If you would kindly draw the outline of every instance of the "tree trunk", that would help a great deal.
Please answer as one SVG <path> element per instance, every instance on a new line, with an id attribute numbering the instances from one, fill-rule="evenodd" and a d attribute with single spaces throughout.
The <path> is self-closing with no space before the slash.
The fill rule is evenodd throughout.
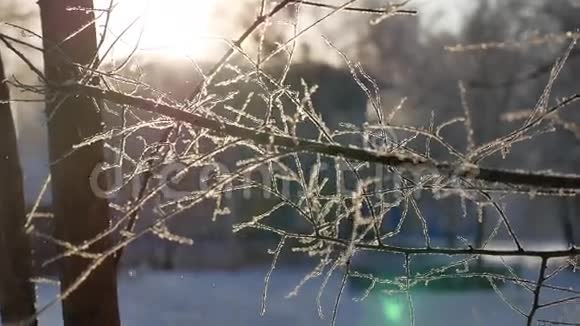
<path id="1" fill-rule="evenodd" d="M 5 82 L 5 76 L 1 56 L 0 58 L 0 178 L 1 182 L 0 187 L 0 311 L 2 322 L 6 325 L 26 320 L 35 314 L 35 295 L 34 286 L 31 281 L 32 273 L 32 267 L 31 250 L 29 238 L 24 229 L 26 215 L 21 168 L 18 154 L 16 133 L 9 102 L 9 90 Z M 36 325 L 35 318 L 30 324 Z"/>
<path id="2" fill-rule="evenodd" d="M 77 246 L 91 239 L 109 227 L 109 212 L 107 200 L 97 197 L 90 187 L 89 176 L 96 165 L 104 160 L 102 141 L 77 150 L 67 157 L 74 145 L 100 132 L 102 119 L 92 99 L 80 96 L 69 96 L 49 91 L 46 104 L 46 113 L 48 118 L 49 154 L 51 166 L 53 201 L 53 210 L 55 214 L 55 236 L 59 239 Z M 43 34 L 45 70 L 46 77 L 49 83 L 57 84 L 69 81 L 80 81 L 85 70 L 75 68 L 74 64 L 85 66 L 91 63 L 97 51 L 97 43 L 92 0 L 39 0 Z M 83 282 L 63 303 L 64 326 L 79 326 L 101 325 L 114 326 L 120 324 L 118 309 L 116 267 L 112 259 L 107 259 L 98 267 Z M 60 262 L 61 293 L 65 291 L 87 268 L 93 260 L 76 256 L 63 258 Z M 100 253 L 110 248 L 111 240 L 107 237 L 88 248 L 91 253 Z"/>

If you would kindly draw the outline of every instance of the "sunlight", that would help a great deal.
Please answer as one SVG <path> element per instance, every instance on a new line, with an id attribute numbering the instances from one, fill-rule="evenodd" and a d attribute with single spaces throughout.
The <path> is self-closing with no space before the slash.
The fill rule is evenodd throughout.
<path id="1" fill-rule="evenodd" d="M 211 15 L 216 6 L 216 0 L 116 0 L 107 33 L 106 44 L 112 44 L 116 38 L 123 34 L 122 38 L 115 46 L 114 56 L 120 56 L 125 55 L 131 51 L 137 42 L 139 42 L 138 50 L 167 55 L 185 55 L 195 57 L 208 57 L 207 51 L 210 47 L 210 41 L 206 36 L 211 33 L 209 26 Z M 108 8 L 111 0 L 96 0 L 97 8 L 103 9 Z M 103 28 L 106 20 L 102 16 L 98 21 L 98 25 Z M 133 24 L 128 31 L 124 32 L 131 24 Z"/>

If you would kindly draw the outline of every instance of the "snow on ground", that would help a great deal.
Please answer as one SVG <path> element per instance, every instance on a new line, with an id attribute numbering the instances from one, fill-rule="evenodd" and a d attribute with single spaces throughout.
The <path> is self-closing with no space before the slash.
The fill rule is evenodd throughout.
<path id="1" fill-rule="evenodd" d="M 338 272 L 330 281 L 322 298 L 324 320 L 318 316 L 316 300 L 318 289 L 322 281 L 322 277 L 310 282 L 296 297 L 284 298 L 308 271 L 306 268 L 294 268 L 286 267 L 275 270 L 272 276 L 267 303 L 267 312 L 262 318 L 259 313 L 264 277 L 267 271 L 267 266 L 233 272 L 183 272 L 133 271 L 121 275 L 119 291 L 123 325 L 129 326 L 186 325 L 265 325 L 287 326 L 306 325 L 330 325 L 330 318 L 341 276 Z M 501 301 L 493 291 L 483 290 L 452 292 L 418 290 L 412 293 L 415 325 L 524 325 L 524 319 Z M 363 292 L 347 286 L 340 306 L 337 325 L 360 325 L 364 326 L 387 325 L 409 325 L 407 297 L 376 292 L 360 303 L 351 299 L 361 296 Z M 572 321 L 580 321 L 580 306 L 571 305 L 539 314 L 541 318 Z M 512 286 L 506 286 L 501 289 L 511 302 L 527 313 L 531 300 L 531 295 Z M 55 307 L 40 316 L 41 325 L 60 325 L 60 307 Z M 39 301 L 45 303 L 57 294 L 57 286 L 42 283 L 39 287 Z M 579 276 L 566 272 L 556 283 L 565 283 L 569 286 L 580 283 Z M 555 297 L 553 293 L 546 291 L 546 297 Z"/>

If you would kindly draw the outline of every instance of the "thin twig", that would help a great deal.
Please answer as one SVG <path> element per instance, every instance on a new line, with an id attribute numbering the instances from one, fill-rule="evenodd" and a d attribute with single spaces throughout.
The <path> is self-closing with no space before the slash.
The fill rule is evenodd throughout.
<path id="1" fill-rule="evenodd" d="M 534 295 L 533 304 L 530 312 L 527 317 L 527 326 L 532 326 L 535 313 L 539 309 L 540 305 L 539 303 L 540 299 L 541 289 L 542 285 L 545 280 L 545 274 L 547 266 L 548 258 L 542 256 L 540 269 L 537 282 L 534 291 Z"/>
<path id="2" fill-rule="evenodd" d="M 505 257 L 535 257 L 548 259 L 551 258 L 566 257 L 580 255 L 580 249 L 576 248 L 561 250 L 502 250 L 470 248 L 455 248 L 433 247 L 428 248 L 410 247 L 404 247 L 384 244 L 382 246 L 360 242 L 355 244 L 343 239 L 321 235 L 316 235 L 300 233 L 293 233 L 281 229 L 259 224 L 251 225 L 251 227 L 271 232 L 280 235 L 284 235 L 290 238 L 308 240 L 319 240 L 344 247 L 352 245 L 355 249 L 368 251 L 390 253 L 425 255 L 429 254 L 455 256 L 462 255 L 475 255 Z"/>
<path id="3" fill-rule="evenodd" d="M 232 45 L 220 59 L 212 68 L 208 74 L 206 79 L 199 83 L 188 98 L 190 101 L 194 99 L 208 83 L 210 83 L 216 75 L 236 51 L 236 49 L 240 48 L 243 43 L 256 29 L 283 9 L 294 0 L 283 0 L 269 12 L 256 18 L 252 24 L 234 41 Z"/>
<path id="4" fill-rule="evenodd" d="M 398 9 L 390 11 L 387 9 L 379 9 L 360 7 L 347 6 L 347 7 L 342 8 L 342 11 L 348 11 L 358 13 L 378 15 L 390 14 L 403 15 L 416 15 L 418 10 L 408 9 Z M 335 9 L 339 8 L 338 6 L 311 1 L 297 0 L 293 0 L 292 2 L 319 8 Z"/>

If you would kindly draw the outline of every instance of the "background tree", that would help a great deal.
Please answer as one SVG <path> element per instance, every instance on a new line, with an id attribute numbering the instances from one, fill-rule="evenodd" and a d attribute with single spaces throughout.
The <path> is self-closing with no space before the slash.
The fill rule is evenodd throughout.
<path id="1" fill-rule="evenodd" d="M 103 144 L 99 142 L 72 152 L 72 146 L 102 131 L 101 117 L 93 100 L 83 96 L 72 96 L 51 89 L 46 95 L 46 113 L 48 118 L 49 154 L 51 164 L 53 203 L 55 218 L 55 237 L 77 247 L 109 228 L 109 213 L 107 201 L 97 197 L 90 188 L 89 177 L 97 164 L 103 161 Z M 54 85 L 72 81 L 84 83 L 91 79 L 90 75 L 78 66 L 88 66 L 97 58 L 97 43 L 92 0 L 67 1 L 63 0 L 43 0 L 38 2 L 40 9 L 43 35 L 45 70 L 47 82 Z M 60 272 L 62 294 L 68 294 L 63 303 L 64 324 L 68 326 L 77 325 L 119 325 L 119 317 L 117 299 L 116 267 L 112 260 L 108 259 L 98 266 L 79 287 L 69 294 L 69 289 L 86 271 L 92 260 L 75 255 L 62 258 Z M 88 248 L 90 253 L 100 253 L 109 248 L 110 241 L 105 237 Z"/>
<path id="2" fill-rule="evenodd" d="M 0 311 L 2 322 L 6 324 L 16 323 L 27 319 L 35 314 L 35 293 L 32 281 L 32 264 L 29 238 L 25 230 L 26 216 L 22 176 L 21 168 L 18 153 L 16 132 L 12 115 L 9 92 L 1 55 L 0 58 L 0 179 L 3 183 L 0 188 Z M 31 324 L 36 326 L 36 320 L 32 320 Z"/>

